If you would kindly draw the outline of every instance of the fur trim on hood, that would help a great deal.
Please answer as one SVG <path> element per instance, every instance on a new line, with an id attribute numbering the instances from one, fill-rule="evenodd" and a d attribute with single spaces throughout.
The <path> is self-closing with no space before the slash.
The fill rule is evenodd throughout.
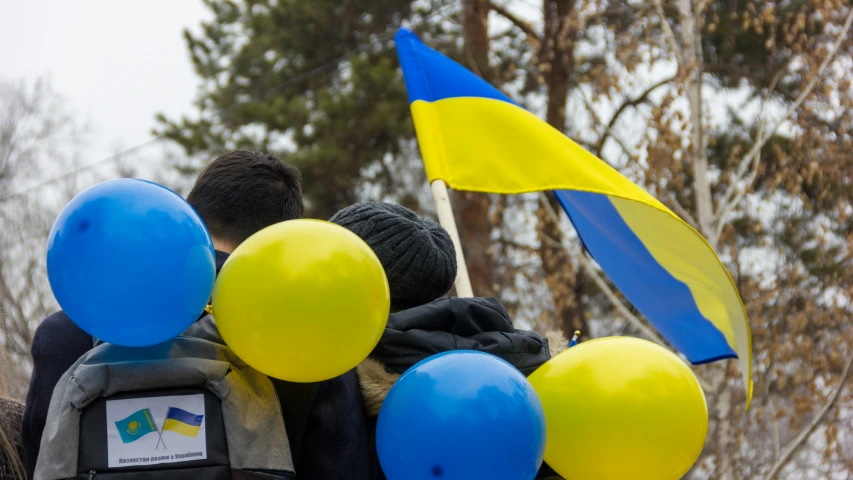
<path id="1" fill-rule="evenodd" d="M 380 361 L 374 358 L 367 358 L 357 366 L 357 370 L 361 392 L 363 397 L 366 410 L 368 414 L 374 416 L 378 415 L 385 398 L 393 385 L 401 374 L 390 373 Z M 561 332 L 554 330 L 548 330 L 545 335 L 548 348 L 549 358 L 552 358 L 566 349 L 568 345 L 568 340 Z"/>

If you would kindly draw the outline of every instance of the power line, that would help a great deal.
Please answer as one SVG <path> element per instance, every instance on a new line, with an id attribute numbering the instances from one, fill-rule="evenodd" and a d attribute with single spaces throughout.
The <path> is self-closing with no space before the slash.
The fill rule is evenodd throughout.
<path id="1" fill-rule="evenodd" d="M 22 197 L 34 191 L 105 163 L 117 160 L 126 155 L 142 149 L 163 139 L 163 135 L 158 135 L 127 149 L 96 161 L 94 161 L 16 192 L 0 197 L 0 203 L 18 197 Z M 351 56 L 382 41 L 386 40 L 387 36 L 376 39 L 369 44 L 350 51 L 342 57 L 337 58 L 294 77 L 254 96 L 249 100 L 241 102 L 239 101 L 230 106 L 217 111 L 214 114 L 218 116 L 248 102 L 261 100 L 268 95 L 291 85 L 325 72 Z"/>
<path id="2" fill-rule="evenodd" d="M 331 70 L 339 64 L 354 55 L 365 51 L 393 37 L 396 32 L 392 32 L 380 36 L 368 43 L 350 50 L 341 56 L 295 76 L 269 89 L 254 95 L 251 99 L 242 102 L 238 101 L 228 107 L 216 111 L 214 115 L 219 116 L 241 105 L 260 100 L 270 94 L 281 90 L 286 87 Z M 12 199 L 23 197 L 46 186 L 73 176 L 102 164 L 117 160 L 128 154 L 133 153 L 159 141 L 165 139 L 161 134 L 125 150 L 81 166 L 16 192 L 0 197 L 0 204 Z M 425 16 L 424 21 L 444 13 L 456 4 L 453 2 Z"/>
<path id="3" fill-rule="evenodd" d="M 31 192 L 48 185 L 75 175 L 92 168 L 100 164 L 120 159 L 123 156 L 145 148 L 149 145 L 161 140 L 163 136 L 155 136 L 155 137 L 122 151 L 109 156 L 78 167 L 71 170 L 16 192 L 14 192 L 0 198 L 0 203 L 16 198 L 24 197 Z"/>

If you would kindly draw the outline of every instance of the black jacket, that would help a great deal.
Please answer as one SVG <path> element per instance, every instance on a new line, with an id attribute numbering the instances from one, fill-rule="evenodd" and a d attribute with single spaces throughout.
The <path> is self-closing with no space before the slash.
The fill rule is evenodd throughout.
<path id="1" fill-rule="evenodd" d="M 400 374 L 419 361 L 438 353 L 454 350 L 478 350 L 493 354 L 509 362 L 528 375 L 550 358 L 548 341 L 535 332 L 515 329 L 503 305 L 493 298 L 442 298 L 431 303 L 389 315 L 388 323 L 379 343 L 370 356 L 382 362 L 388 371 Z"/>
<path id="2" fill-rule="evenodd" d="M 364 480 L 370 478 L 369 467 L 370 445 L 365 414 L 356 374 L 354 370 L 339 377 L 319 383 L 298 384 L 272 379 L 280 401 L 295 467 L 297 480 L 323 480 L 327 479 Z M 34 366 L 23 419 L 22 438 L 25 465 L 31 479 L 34 472 L 52 393 L 61 376 L 84 354 L 94 347 L 93 338 L 84 332 L 61 311 L 47 318 L 38 328 L 33 339 L 32 352 Z M 228 255 L 217 251 L 217 274 Z"/>
<path id="3" fill-rule="evenodd" d="M 557 332 L 548 332 L 545 339 L 535 332 L 515 329 L 504 307 L 495 298 L 443 298 L 425 305 L 391 314 L 386 328 L 377 346 L 369 358 L 358 367 L 359 380 L 369 417 L 373 476 L 377 478 L 384 478 L 379 467 L 375 443 L 376 416 L 388 391 L 399 376 L 416 363 L 434 354 L 454 350 L 476 350 L 491 353 L 507 361 L 527 375 L 531 374 L 536 368 L 567 347 L 568 342 L 563 335 Z M 560 478 L 544 463 L 536 479 Z"/>

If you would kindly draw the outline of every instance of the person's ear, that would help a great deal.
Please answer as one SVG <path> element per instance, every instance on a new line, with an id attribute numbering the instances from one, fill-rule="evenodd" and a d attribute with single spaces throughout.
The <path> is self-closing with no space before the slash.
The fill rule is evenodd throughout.
<path id="1" fill-rule="evenodd" d="M 230 242 L 222 240 L 214 236 L 212 236 L 213 245 L 216 250 L 231 254 L 233 251 L 237 247 Z"/>

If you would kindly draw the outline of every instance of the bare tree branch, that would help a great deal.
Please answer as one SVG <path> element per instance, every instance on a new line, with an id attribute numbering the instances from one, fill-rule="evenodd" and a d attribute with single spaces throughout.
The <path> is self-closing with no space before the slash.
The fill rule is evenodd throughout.
<path id="1" fill-rule="evenodd" d="M 615 124 L 615 121 L 620 112 L 617 112 L 606 127 L 604 126 L 603 122 L 594 110 L 584 91 L 580 89 L 582 100 L 589 111 L 596 125 L 605 129 L 605 134 L 609 134 L 609 138 L 616 142 L 625 154 L 629 157 L 630 161 L 636 162 L 638 158 L 637 154 L 630 151 L 622 140 L 610 131 Z M 698 229 L 698 224 L 693 216 L 680 203 L 672 193 L 668 192 L 669 199 L 674 209 L 679 216 L 693 227 Z M 661 82 L 651 87 L 644 92 L 640 97 L 645 97 L 656 88 L 673 80 L 669 79 Z M 600 140 L 598 145 L 593 153 L 603 160 L 602 153 L 604 142 Z M 642 100 L 638 98 L 635 103 L 640 103 Z M 631 102 L 627 102 L 622 106 L 624 107 Z"/>
<path id="2" fill-rule="evenodd" d="M 715 221 L 719 223 L 724 222 L 724 212 L 726 216 L 731 208 L 729 204 L 734 202 L 735 197 L 739 202 L 743 195 L 741 193 L 750 187 L 750 182 L 742 182 L 746 176 L 752 162 L 757 160 L 761 150 L 767 142 L 800 106 L 810 94 L 834 58 L 841 44 L 847 36 L 853 21 L 853 9 L 851 9 L 846 18 L 841 31 L 831 46 L 829 52 L 820 65 L 801 93 L 778 120 L 768 129 L 766 133 L 758 137 L 756 141 L 740 162 L 731 185 L 720 199 L 717 205 L 717 214 Z"/>
<path id="3" fill-rule="evenodd" d="M 709 172 L 709 163 L 707 155 L 703 116 L 704 110 L 702 89 L 703 85 L 703 58 L 699 22 L 691 0 L 678 0 L 678 5 L 683 48 L 679 68 L 685 73 L 684 88 L 688 103 L 691 131 L 693 187 L 695 199 L 695 210 L 698 229 L 708 240 L 715 249 L 718 237 L 712 236 L 713 206 Z"/>
<path id="4" fill-rule="evenodd" d="M 773 443 L 774 458 L 778 458 L 781 453 L 780 431 L 778 419 L 776 417 L 777 411 L 772 398 L 770 398 L 768 402 L 768 411 L 770 418 L 769 420 L 771 424 L 771 431 Z"/>
<path id="5" fill-rule="evenodd" d="M 583 103 L 587 108 L 594 122 L 598 127 L 605 128 L 604 122 L 602 120 L 595 111 L 591 102 L 586 96 L 586 94 L 583 89 L 579 89 Z M 610 136 L 619 146 L 632 162 L 637 161 L 638 157 L 636 153 L 630 151 L 626 145 L 621 139 L 614 135 Z M 597 157 L 602 158 L 600 149 L 593 152 Z M 608 164 L 612 165 L 609 161 Z"/>
<path id="6" fill-rule="evenodd" d="M 735 197 L 723 207 L 723 210 L 718 211 L 715 220 L 715 238 L 719 238 L 726 224 L 725 219 L 734 209 L 745 196 L 748 191 L 748 187 L 746 188 L 739 188 Z M 760 165 L 759 158 L 757 155 L 752 163 L 749 174 L 744 183 L 746 185 L 752 185 L 757 177 Z"/>
<path id="7" fill-rule="evenodd" d="M 668 191 L 668 196 L 670 200 L 670 203 L 675 211 L 680 217 L 694 228 L 698 230 L 699 226 L 697 222 L 693 216 L 678 200 L 675 195 L 672 191 Z"/>
<path id="8" fill-rule="evenodd" d="M 46 195 L 30 198 L 8 194 L 9 186 L 39 179 L 45 166 L 58 167 L 72 163 L 77 152 L 78 140 L 85 135 L 85 127 L 80 128 L 63 101 L 43 80 L 33 83 L 0 81 L 0 158 L 4 161 L 0 189 L 3 201 L 8 201 L 0 209 L 0 223 L 5 227 L 0 233 L 0 351 L 0 384 L 0 394 L 21 400 L 26 393 L 29 375 L 31 344 L 36 321 L 46 316 L 56 306 L 45 277 L 43 242 L 52 222 L 58 202 L 69 199 L 56 190 Z M 70 175 L 67 182 L 75 182 Z"/>
<path id="9" fill-rule="evenodd" d="M 605 129 L 605 135 L 609 135 L 630 160 L 636 162 L 638 157 L 636 153 L 630 151 L 625 143 L 611 131 L 616 122 L 617 118 L 626 107 L 631 103 L 638 104 L 655 89 L 672 81 L 674 79 L 666 79 L 650 87 L 641 95 L 636 99 L 629 102 L 623 103 L 606 127 L 600 117 L 595 112 L 590 101 L 586 97 L 586 93 L 581 89 L 581 99 L 588 110 L 595 124 Z M 699 229 L 698 224 L 695 219 L 670 191 L 668 192 L 670 201 L 677 214 L 694 228 Z M 604 140 L 599 140 L 598 145 L 593 153 L 598 157 L 603 159 L 601 153 L 604 146 Z"/>
<path id="10" fill-rule="evenodd" d="M 748 187 L 736 190 L 738 190 L 734 198 L 723 206 L 718 205 L 718 209 L 714 221 L 716 225 L 715 231 L 716 238 L 719 238 L 726 224 L 725 220 L 729 214 L 740 202 L 745 196 L 748 191 Z M 757 133 L 757 138 L 763 137 L 766 120 L 766 111 L 767 105 L 778 83 L 784 75 L 787 68 L 783 66 L 774 76 L 768 88 L 763 97 L 761 111 Z M 752 185 L 757 177 L 760 165 L 760 155 L 755 155 L 751 165 L 750 172 L 745 182 L 747 186 Z M 786 65 L 790 64 L 791 58 L 786 63 Z M 735 188 L 733 184 L 730 190 Z"/>
<path id="11" fill-rule="evenodd" d="M 773 77 L 763 97 L 762 101 L 761 114 L 759 119 L 759 123 L 757 131 L 757 137 L 759 138 L 764 136 L 764 130 L 766 126 L 766 122 L 767 118 L 766 111 L 768 103 L 773 94 L 774 93 L 779 82 L 786 72 L 788 67 L 794 57 L 790 57 Z"/>
<path id="12" fill-rule="evenodd" d="M 25 322 L 28 317 L 20 300 L 12 291 L 7 282 L 6 273 L 7 273 L 0 262 L 0 300 L 5 305 L 14 309 L 13 315 L 9 315 L 9 318 L 2 318 L 2 325 L 4 333 L 9 333 L 10 322 L 13 327 L 15 336 L 23 334 L 29 337 L 29 330 L 26 325 L 22 326 L 19 322 Z M 17 338 L 6 338 L 6 347 L 14 346 Z M 4 260 L 0 259 L 1 263 Z M 16 351 L 18 346 L 15 346 Z"/>
<path id="13" fill-rule="evenodd" d="M 538 49 L 542 41 L 540 36 L 530 24 L 521 19 L 504 7 L 496 4 L 495 2 L 490 1 L 489 4 L 490 9 L 491 9 L 508 20 L 524 32 L 528 36 L 528 40 L 535 49 Z"/>
<path id="14" fill-rule="evenodd" d="M 664 36 L 667 43 L 677 58 L 681 57 L 682 53 L 670 24 L 664 12 L 662 2 L 661 0 L 654 0 L 654 5 L 661 23 L 661 26 L 664 32 Z"/>
<path id="15" fill-rule="evenodd" d="M 666 342 L 650 328 L 643 323 L 636 315 L 632 314 L 607 283 L 593 265 L 591 260 L 586 254 L 580 254 L 579 259 L 584 268 L 599 288 L 605 295 L 611 303 L 627 321 L 640 331 L 643 336 L 661 345 L 666 345 Z"/>
<path id="16" fill-rule="evenodd" d="M 590 15 L 586 19 L 587 25 L 589 25 L 604 19 L 609 16 L 628 13 L 639 13 L 645 10 L 651 10 L 655 6 L 642 3 L 625 5 L 605 9 Z M 663 8 L 672 8 L 668 6 L 663 6 Z"/>
<path id="17" fill-rule="evenodd" d="M 672 82 L 676 77 L 670 77 L 650 86 L 637 97 L 633 99 L 627 100 L 618 108 L 606 126 L 604 132 L 596 146 L 597 155 L 599 156 L 606 140 L 611 136 L 611 132 L 613 128 L 618 121 L 620 117 L 629 107 L 633 107 L 645 102 L 647 97 L 655 90 L 660 87 Z"/>
<path id="18" fill-rule="evenodd" d="M 853 355 L 851 355 L 844 369 L 838 384 L 835 390 L 827 402 L 820 411 L 812 420 L 808 426 L 802 430 L 800 434 L 786 446 L 783 452 L 764 479 L 767 480 L 773 480 L 790 461 L 794 455 L 805 443 L 808 438 L 818 427 L 824 420 L 840 397 L 853 364 Z"/>

